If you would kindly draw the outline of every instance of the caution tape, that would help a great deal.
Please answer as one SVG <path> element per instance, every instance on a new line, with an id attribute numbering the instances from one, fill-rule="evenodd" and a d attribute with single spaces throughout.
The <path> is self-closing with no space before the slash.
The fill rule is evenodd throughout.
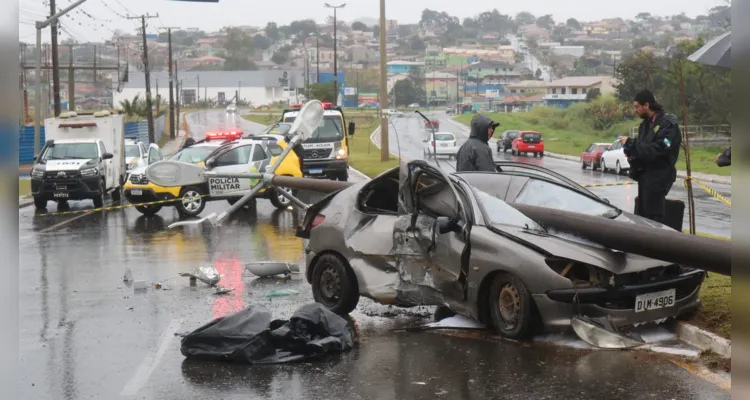
<path id="1" fill-rule="evenodd" d="M 112 206 L 82 210 L 64 211 L 48 213 L 42 213 L 34 215 L 36 216 L 50 216 L 67 215 L 89 213 L 97 212 L 102 211 L 109 211 L 129 208 L 141 206 L 160 205 L 164 204 L 178 202 L 183 200 L 180 198 L 175 198 L 173 199 L 161 200 L 136 204 L 130 203 L 122 205 Z M 212 195 L 202 195 L 197 197 L 200 198 L 210 197 Z"/>
<path id="2" fill-rule="evenodd" d="M 703 189 L 712 196 L 731 208 L 731 200 L 728 199 L 709 186 L 701 182 L 693 177 L 688 177 L 684 179 L 684 185 L 687 189 L 688 181 L 692 181 L 696 183 Z"/>
<path id="3" fill-rule="evenodd" d="M 626 181 L 628 182 L 623 182 L 604 184 L 598 184 L 582 185 L 583 187 L 590 188 L 601 187 L 622 186 L 633 185 L 637 185 L 638 183 L 634 181 Z"/>

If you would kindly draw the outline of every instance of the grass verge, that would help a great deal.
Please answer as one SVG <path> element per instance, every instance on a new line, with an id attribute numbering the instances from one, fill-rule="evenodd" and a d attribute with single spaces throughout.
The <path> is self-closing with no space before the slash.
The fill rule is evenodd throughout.
<path id="1" fill-rule="evenodd" d="M 354 121 L 356 127 L 355 134 L 349 138 L 350 154 L 350 165 L 354 168 L 371 178 L 376 176 L 388 169 L 398 166 L 398 157 L 390 156 L 388 161 L 384 162 L 380 161 L 380 151 L 370 140 L 370 135 L 378 126 L 379 122 L 375 113 L 367 112 L 355 112 L 349 113 L 345 112 L 346 122 Z M 270 113 L 242 115 L 242 118 L 254 122 L 265 125 L 271 124 L 279 120 L 280 113 L 268 112 Z"/>
<path id="2" fill-rule="evenodd" d="M 708 331 L 716 334 L 727 339 L 731 339 L 732 326 L 731 297 L 732 282 L 731 277 L 710 273 L 708 277 L 704 282 L 701 288 L 700 293 L 701 301 L 702 305 L 696 315 L 688 322 Z M 723 240 L 729 240 L 728 238 L 720 237 L 708 234 L 698 233 L 699 237 L 700 236 Z"/>
<path id="3" fill-rule="evenodd" d="M 25 197 L 30 196 L 31 190 L 31 180 L 29 179 L 19 179 L 19 197 Z"/>
<path id="4" fill-rule="evenodd" d="M 631 127 L 639 125 L 637 121 L 619 123 L 604 131 L 595 131 L 583 121 L 574 119 L 567 115 L 565 110 L 558 110 L 545 107 L 540 107 L 525 113 L 486 113 L 488 117 L 501 124 L 498 130 L 533 130 L 541 132 L 545 139 L 545 148 L 551 152 L 568 155 L 577 156 L 590 144 L 594 142 L 613 142 L 617 136 L 629 134 Z M 731 167 L 720 168 L 713 163 L 717 154 L 723 151 L 723 147 L 708 146 L 706 147 L 691 147 L 691 171 L 726 176 L 731 176 Z M 474 114 L 464 114 L 453 118 L 468 127 Z M 676 169 L 685 170 L 684 152 L 681 152 Z"/>

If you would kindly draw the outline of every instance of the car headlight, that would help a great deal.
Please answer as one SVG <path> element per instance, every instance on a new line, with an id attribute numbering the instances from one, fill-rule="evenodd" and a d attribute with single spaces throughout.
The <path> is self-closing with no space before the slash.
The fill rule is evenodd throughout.
<path id="1" fill-rule="evenodd" d="M 34 169 L 31 173 L 32 178 L 39 178 L 39 179 L 43 178 L 44 174 L 44 171 Z"/>
<path id="2" fill-rule="evenodd" d="M 340 148 L 337 152 L 336 159 L 343 159 L 347 158 L 346 150 L 344 148 Z"/>
<path id="3" fill-rule="evenodd" d="M 88 168 L 86 169 L 82 169 L 81 171 L 81 175 L 84 176 L 94 176 L 98 174 L 98 170 L 95 168 Z"/>

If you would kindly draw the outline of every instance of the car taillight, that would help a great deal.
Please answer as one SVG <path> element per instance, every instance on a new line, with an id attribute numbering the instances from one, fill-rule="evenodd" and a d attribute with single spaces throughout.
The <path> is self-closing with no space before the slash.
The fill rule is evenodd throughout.
<path id="1" fill-rule="evenodd" d="M 433 141 L 431 141 L 430 144 L 430 146 L 434 147 L 435 146 L 435 142 Z"/>
<path id="2" fill-rule="evenodd" d="M 321 215 L 317 215 L 312 222 L 311 227 L 311 229 L 316 227 L 323 223 L 325 219 L 325 216 Z"/>
<path id="3" fill-rule="evenodd" d="M 454 140 L 453 144 L 454 148 L 457 144 L 457 141 Z"/>

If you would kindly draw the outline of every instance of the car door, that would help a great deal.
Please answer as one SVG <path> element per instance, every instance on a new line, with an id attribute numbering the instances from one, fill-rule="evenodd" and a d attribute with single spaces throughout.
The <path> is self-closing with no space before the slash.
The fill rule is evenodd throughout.
<path id="1" fill-rule="evenodd" d="M 163 159 L 163 156 L 158 145 L 151 143 L 148 148 L 147 159 L 147 165 L 150 165 L 154 163 Z"/>
<path id="2" fill-rule="evenodd" d="M 102 160 L 101 164 L 103 171 L 102 171 L 105 178 L 105 184 L 106 188 L 111 188 L 117 185 L 115 180 L 113 176 L 114 170 L 112 167 L 113 159 L 109 159 L 107 160 Z M 97 141 L 100 160 L 107 151 L 106 147 L 102 141 Z"/>
<path id="3" fill-rule="evenodd" d="M 594 151 L 595 145 L 591 144 L 585 151 L 582 155 L 582 161 L 587 165 L 591 164 L 592 159 L 591 157 L 593 149 Z"/>
<path id="4" fill-rule="evenodd" d="M 393 229 L 393 249 L 399 274 L 404 281 L 420 286 L 432 288 L 442 293 L 446 297 L 454 299 L 465 299 L 468 273 L 468 239 L 471 225 L 464 207 L 465 202 L 461 199 L 455 186 L 444 172 L 427 164 L 423 161 L 415 161 L 408 164 L 406 178 L 402 181 L 399 196 L 399 215 L 396 219 Z M 440 233 L 440 221 L 449 220 L 456 228 L 452 231 Z"/>
<path id="5" fill-rule="evenodd" d="M 235 147 L 218 156 L 214 162 L 213 171 L 219 173 L 237 173 L 258 172 L 258 169 L 253 170 L 251 160 L 252 155 L 255 144 L 250 143 Z M 258 179 L 222 178 L 209 178 L 209 192 L 212 197 L 241 197 L 249 191 L 258 183 Z"/>

